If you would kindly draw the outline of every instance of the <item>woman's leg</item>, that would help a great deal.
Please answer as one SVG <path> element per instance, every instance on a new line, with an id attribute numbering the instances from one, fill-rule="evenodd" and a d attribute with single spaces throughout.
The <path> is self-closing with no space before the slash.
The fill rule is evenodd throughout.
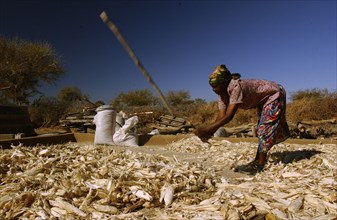
<path id="1" fill-rule="evenodd" d="M 263 170 L 264 166 L 267 161 L 267 153 L 276 142 L 277 142 L 278 138 L 284 129 L 280 126 L 283 122 L 283 118 L 285 121 L 285 105 L 283 104 L 284 100 L 279 98 L 262 107 L 261 114 L 257 128 L 258 142 L 258 148 L 256 154 L 255 160 L 247 165 L 238 166 L 235 171 L 239 172 L 243 172 L 247 173 L 254 174 Z"/>
<path id="2" fill-rule="evenodd" d="M 288 125 L 286 121 L 286 99 L 284 90 L 283 93 L 281 91 L 279 98 L 264 106 L 263 107 L 260 118 L 257 130 L 258 140 L 258 151 L 266 153 L 270 150 L 272 146 L 285 140 L 289 137 L 289 130 Z"/>

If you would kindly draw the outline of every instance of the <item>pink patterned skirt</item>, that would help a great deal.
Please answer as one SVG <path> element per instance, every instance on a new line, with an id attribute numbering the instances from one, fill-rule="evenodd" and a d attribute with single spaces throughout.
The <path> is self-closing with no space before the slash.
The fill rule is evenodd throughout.
<path id="1" fill-rule="evenodd" d="M 260 116 L 259 122 L 257 127 L 258 143 L 258 152 L 266 152 L 270 150 L 272 146 L 285 140 L 289 137 L 289 129 L 288 125 L 286 121 L 286 93 L 282 86 L 279 84 L 280 90 L 280 96 L 275 100 L 263 106 Z"/>

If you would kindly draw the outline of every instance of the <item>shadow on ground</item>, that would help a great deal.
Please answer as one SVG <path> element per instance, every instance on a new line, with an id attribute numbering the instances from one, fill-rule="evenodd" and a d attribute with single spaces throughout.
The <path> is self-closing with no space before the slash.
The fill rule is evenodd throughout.
<path id="1" fill-rule="evenodd" d="M 294 151 L 288 151 L 278 152 L 272 153 L 271 158 L 273 163 L 276 164 L 280 162 L 286 164 L 298 161 L 304 159 L 309 159 L 314 155 L 322 153 L 321 151 L 313 150 L 298 150 Z"/>

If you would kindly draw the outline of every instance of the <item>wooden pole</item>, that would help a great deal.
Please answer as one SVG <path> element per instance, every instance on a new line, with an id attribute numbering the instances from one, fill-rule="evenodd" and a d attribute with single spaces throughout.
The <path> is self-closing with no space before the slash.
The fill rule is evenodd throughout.
<path id="1" fill-rule="evenodd" d="M 164 96 L 159 88 L 153 80 L 142 64 L 133 51 L 128 44 L 125 39 L 119 31 L 116 25 L 108 18 L 108 17 L 104 10 L 100 15 L 100 17 L 102 20 L 115 35 L 119 41 L 128 53 L 131 58 L 135 64 L 140 70 L 141 72 L 156 91 L 158 93 L 161 100 L 168 111 L 173 117 L 173 113 L 166 100 Z"/>
<path id="2" fill-rule="evenodd" d="M 0 88 L 0 90 L 4 90 L 12 88 L 9 86 L 4 87 Z"/>

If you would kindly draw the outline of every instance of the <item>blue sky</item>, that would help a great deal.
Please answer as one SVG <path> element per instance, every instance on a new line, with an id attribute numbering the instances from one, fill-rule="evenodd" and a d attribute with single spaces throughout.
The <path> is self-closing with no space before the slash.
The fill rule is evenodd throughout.
<path id="1" fill-rule="evenodd" d="M 336 74 L 336 1 L 331 0 L 303 1 L 240 1 L 174 1 L 78 0 L 1 0 L 0 17 L 0 35 L 7 37 L 18 37 L 30 41 L 50 43 L 57 53 L 61 55 L 65 66 L 66 74 L 53 86 L 42 86 L 41 91 L 47 96 L 56 96 L 59 90 L 67 86 L 76 86 L 93 101 L 101 100 L 108 102 L 120 93 L 132 90 L 149 89 L 156 94 L 152 87 L 134 64 L 115 36 L 102 21 L 99 16 L 102 11 L 106 11 L 110 18 L 117 26 L 146 69 L 163 92 L 184 90 L 189 91 L 192 99 L 201 98 L 210 101 L 217 100 L 208 83 L 208 76 L 217 65 L 224 64 L 233 72 L 240 72 L 243 78 L 268 79 L 278 82 L 286 88 L 288 95 L 299 90 L 318 88 L 336 92 L 337 79 Z"/>

